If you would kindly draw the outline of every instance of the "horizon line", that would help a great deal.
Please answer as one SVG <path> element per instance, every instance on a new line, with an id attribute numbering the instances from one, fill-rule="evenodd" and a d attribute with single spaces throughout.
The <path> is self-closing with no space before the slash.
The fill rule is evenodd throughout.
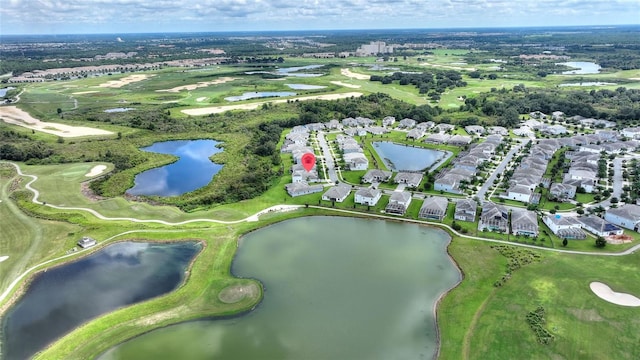
<path id="1" fill-rule="evenodd" d="M 449 27 L 413 28 L 353 28 L 349 29 L 345 28 L 341 29 L 290 29 L 268 30 L 228 30 L 178 31 L 159 31 L 137 32 L 107 32 L 85 33 L 80 32 L 60 33 L 4 33 L 0 32 L 0 37 L 13 36 L 57 36 L 80 35 L 122 35 L 126 34 L 139 35 L 166 34 L 203 34 L 216 33 L 220 34 L 245 33 L 287 33 L 304 32 L 357 31 L 401 31 L 450 30 L 475 30 L 506 29 L 552 29 L 575 28 L 609 28 L 632 27 L 640 27 L 640 24 L 591 24 L 589 25 L 552 25 L 508 26 L 471 26 Z"/>

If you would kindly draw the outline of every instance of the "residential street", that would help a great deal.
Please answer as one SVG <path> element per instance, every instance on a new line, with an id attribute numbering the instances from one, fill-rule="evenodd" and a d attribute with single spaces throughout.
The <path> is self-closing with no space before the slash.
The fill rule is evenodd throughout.
<path id="1" fill-rule="evenodd" d="M 524 146 L 532 140 L 528 139 L 524 139 L 518 144 L 513 146 L 495 170 L 481 187 L 477 193 L 477 196 L 481 202 L 485 201 L 485 195 L 490 187 L 492 186 L 497 174 L 503 174 L 506 167 L 512 159 L 516 153 L 519 153 L 523 146 Z"/>

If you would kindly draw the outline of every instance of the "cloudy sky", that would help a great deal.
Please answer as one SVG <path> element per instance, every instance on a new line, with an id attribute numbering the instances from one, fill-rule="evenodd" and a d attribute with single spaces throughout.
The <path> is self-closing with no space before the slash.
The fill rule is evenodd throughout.
<path id="1" fill-rule="evenodd" d="M 640 0 L 0 0 L 0 34 L 43 34 L 221 31 L 348 29 L 419 28 L 589 25 L 640 24 Z"/>

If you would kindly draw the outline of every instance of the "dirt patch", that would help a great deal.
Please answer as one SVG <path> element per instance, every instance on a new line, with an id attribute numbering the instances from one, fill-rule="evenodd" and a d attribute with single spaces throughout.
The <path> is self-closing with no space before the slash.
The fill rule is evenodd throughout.
<path id="1" fill-rule="evenodd" d="M 106 82 L 99 85 L 99 87 L 106 88 L 120 88 L 131 83 L 138 82 L 146 79 L 154 75 L 139 74 L 135 74 L 116 80 L 111 80 Z"/>
<path id="2" fill-rule="evenodd" d="M 344 83 L 340 81 L 331 81 L 331 83 L 337 85 L 345 87 L 350 88 L 356 89 L 361 87 L 360 85 L 356 85 L 352 84 Z"/>
<path id="3" fill-rule="evenodd" d="M 7 123 L 24 127 L 34 130 L 63 137 L 97 136 L 100 135 L 109 135 L 113 134 L 112 132 L 100 129 L 85 127 L 72 126 L 58 123 L 48 122 L 44 122 L 33 117 L 28 113 L 14 106 L 8 106 L 4 107 L 0 107 L 0 119 Z"/>
<path id="4" fill-rule="evenodd" d="M 368 80 L 370 79 L 370 75 L 362 74 L 358 73 L 354 73 L 349 70 L 350 69 L 344 68 L 342 69 L 341 70 L 341 75 L 351 78 L 357 79 L 360 80 Z"/>
<path id="5" fill-rule="evenodd" d="M 637 297 L 631 294 L 614 292 L 609 286 L 603 283 L 597 282 L 591 282 L 590 285 L 591 290 L 599 297 L 604 300 L 611 303 L 618 305 L 632 307 L 640 307 L 640 298 Z"/>
<path id="6" fill-rule="evenodd" d="M 136 324 L 140 326 L 149 326 L 155 324 L 160 323 L 167 320 L 177 318 L 187 310 L 188 310 L 187 306 L 182 305 L 178 307 L 167 311 L 166 311 L 150 315 L 142 318 L 136 321 Z"/>
<path id="7" fill-rule="evenodd" d="M 203 82 L 199 82 L 196 84 L 192 84 L 180 86 L 169 89 L 156 90 L 156 92 L 178 92 L 183 90 L 187 90 L 189 91 L 197 89 L 197 88 L 206 87 L 213 85 L 221 84 L 235 80 L 237 78 L 227 77 L 223 77 L 213 81 Z"/>
<path id="8" fill-rule="evenodd" d="M 582 321 L 599 322 L 604 320 L 595 309 L 568 309 L 568 311 L 572 314 L 578 319 Z"/>
<path id="9" fill-rule="evenodd" d="M 254 298 L 258 295 L 259 291 L 258 286 L 253 283 L 246 285 L 235 285 L 229 286 L 225 288 L 219 293 L 218 297 L 221 301 L 225 303 L 230 304 L 236 303 L 248 297 L 250 298 Z"/>
<path id="10" fill-rule="evenodd" d="M 279 103 L 285 103 L 289 101 L 325 100 L 334 100 L 353 97 L 361 97 L 363 94 L 359 92 L 348 92 L 350 93 L 329 94 L 286 99 L 282 99 L 235 105 L 228 105 L 195 109 L 188 109 L 180 111 L 185 114 L 195 116 L 212 114 L 217 113 L 221 113 L 232 110 L 254 110 L 266 103 L 270 103 L 274 104 Z"/>
<path id="11" fill-rule="evenodd" d="M 105 165 L 96 165 L 86 174 L 84 175 L 87 177 L 91 177 L 96 176 L 102 174 L 103 171 L 107 169 L 107 166 Z"/>
<path id="12" fill-rule="evenodd" d="M 621 234 L 623 235 L 611 235 L 606 237 L 605 239 L 608 243 L 613 244 L 619 244 L 630 243 L 633 241 L 633 237 L 632 237 L 628 235 Z"/>

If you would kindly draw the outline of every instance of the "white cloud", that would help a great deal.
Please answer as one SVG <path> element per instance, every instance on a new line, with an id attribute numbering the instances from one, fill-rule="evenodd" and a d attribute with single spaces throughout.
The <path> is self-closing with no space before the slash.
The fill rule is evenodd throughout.
<path id="1" fill-rule="evenodd" d="M 640 17 L 640 0 L 614 0 L 610 1 L 582 0 L 361 0 L 193 0 L 186 1 L 168 0 L 5 0 L 0 8 L 0 33 L 32 33 L 162 31 L 284 30 L 293 29 L 400 28 L 451 27 L 522 26 L 612 24 L 637 24 Z"/>

